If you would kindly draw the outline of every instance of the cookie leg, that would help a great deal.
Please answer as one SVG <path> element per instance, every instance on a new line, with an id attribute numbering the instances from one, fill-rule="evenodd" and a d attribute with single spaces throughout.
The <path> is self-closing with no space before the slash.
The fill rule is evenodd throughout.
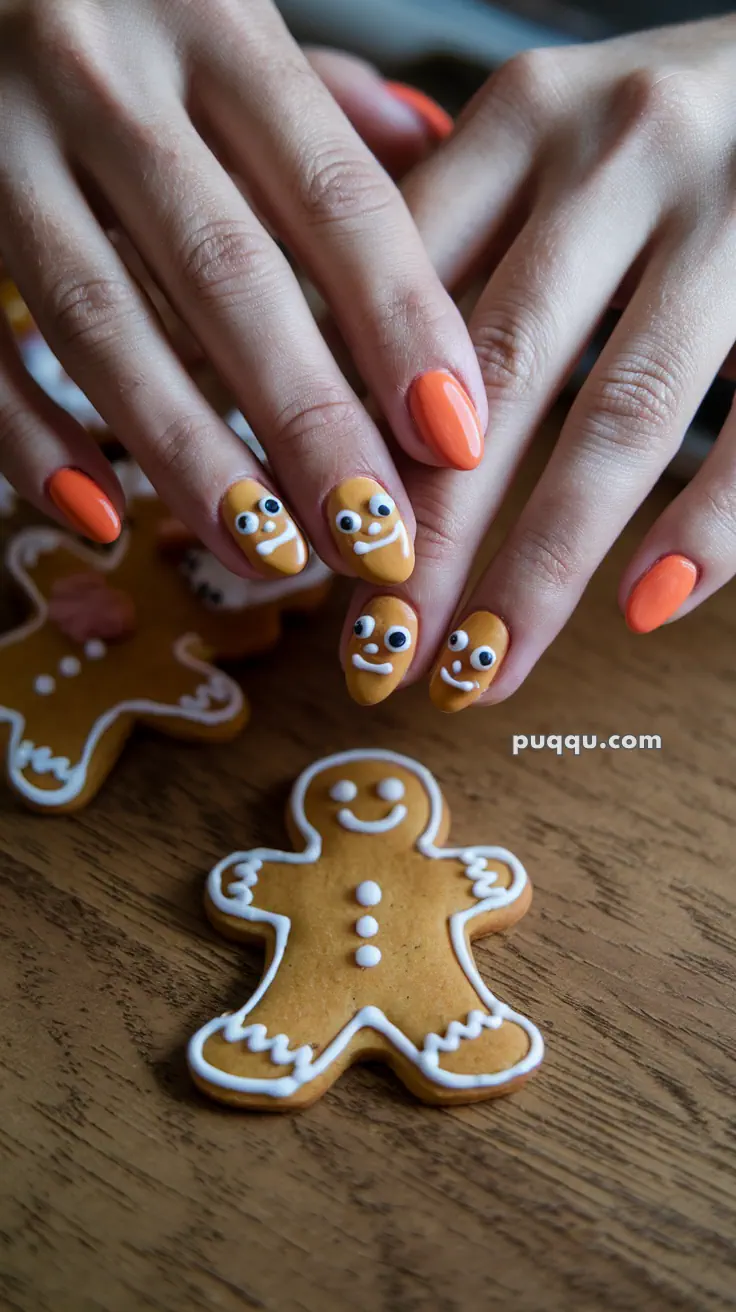
<path id="1" fill-rule="evenodd" d="M 278 1013 L 266 1003 L 251 1012 L 219 1017 L 202 1028 L 190 1041 L 188 1055 L 190 1071 L 197 1086 L 210 1096 L 236 1107 L 281 1111 L 303 1108 L 313 1103 L 333 1084 L 352 1059 L 347 1029 L 328 1022 L 324 1027 L 329 1033 L 319 1033 L 320 1025 L 306 1027 L 303 1019 Z"/>
<path id="2" fill-rule="evenodd" d="M 418 1047 L 416 1060 L 407 1060 L 399 1052 L 392 1064 L 409 1089 L 425 1101 L 437 1104 L 459 1104 L 482 1100 L 508 1093 L 519 1087 L 538 1066 L 543 1056 L 543 1044 L 538 1029 L 526 1018 L 501 1005 L 495 1014 L 484 1007 L 472 1010 L 461 1020 L 455 1020 L 445 1027 L 428 1031 Z"/>

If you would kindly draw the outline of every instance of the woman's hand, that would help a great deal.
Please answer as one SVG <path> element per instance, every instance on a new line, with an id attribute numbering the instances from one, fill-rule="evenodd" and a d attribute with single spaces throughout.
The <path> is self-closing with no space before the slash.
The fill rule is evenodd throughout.
<path id="1" fill-rule="evenodd" d="M 411 677 L 417 677 L 438 656 L 431 695 L 444 710 L 460 709 L 474 700 L 499 701 L 515 691 L 573 611 L 593 571 L 667 465 L 736 338 L 736 17 L 593 44 L 524 54 L 501 69 L 469 105 L 450 140 L 406 179 L 405 196 L 444 284 L 455 292 L 484 268 L 494 270 L 470 317 L 470 333 L 480 361 L 488 399 L 489 425 L 483 464 L 473 475 L 414 467 L 404 480 L 417 518 L 416 571 L 398 594 L 419 614 L 419 636 Z M 736 572 L 736 413 L 732 412 L 710 458 L 645 537 L 621 579 L 620 601 L 632 629 L 642 633 L 697 606 Z M 606 308 L 615 301 L 627 307 L 569 413 L 552 458 L 521 515 L 483 579 L 457 609 L 474 555 L 537 425 L 573 368 Z M 362 586 L 349 616 L 345 647 L 349 673 L 361 636 L 349 637 L 354 620 L 370 611 L 372 591 Z M 368 675 L 357 691 L 361 700 L 375 700 L 391 681 Z"/>
<path id="2" fill-rule="evenodd" d="M 400 195 L 293 41 L 269 0 L 13 0 L 0 0 L 0 253 L 57 356 L 175 511 L 235 572 L 297 570 L 306 559 L 302 540 L 272 494 L 277 489 L 328 564 L 369 577 L 405 578 L 411 568 L 414 522 L 409 500 L 379 432 L 342 375 L 312 317 L 277 236 L 320 288 L 365 379 L 405 452 L 432 465 L 478 461 L 487 415 L 479 370 L 462 318 L 440 283 Z M 0 343 L 0 467 L 25 497 L 101 541 L 116 537 L 124 499 L 110 468 L 87 435 L 37 391 L 4 331 Z M 122 255 L 125 242 L 132 246 L 234 394 L 269 455 L 271 479 L 199 394 Z M 344 542 L 327 501 L 337 486 L 359 477 L 374 479 L 377 494 L 389 493 L 408 532 L 408 550 L 377 572 L 380 553 L 344 558 Z M 417 116 L 364 69 L 342 95 L 361 117 L 361 92 L 383 105 L 386 133 L 392 118 L 407 147 L 422 129 Z M 425 416 L 410 404 L 439 370 L 455 377 L 462 424 L 450 409 Z M 108 219 L 125 237 L 116 247 L 108 237 Z M 290 550 L 270 551 L 284 530 Z"/>

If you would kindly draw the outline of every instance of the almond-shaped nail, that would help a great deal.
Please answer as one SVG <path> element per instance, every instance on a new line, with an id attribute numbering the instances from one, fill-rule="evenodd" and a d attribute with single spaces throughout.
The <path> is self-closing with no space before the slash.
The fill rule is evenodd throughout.
<path id="1" fill-rule="evenodd" d="M 111 501 L 94 480 L 80 470 L 73 468 L 65 468 L 56 471 L 49 480 L 47 490 L 50 498 L 76 531 L 97 543 L 110 544 L 118 539 L 121 529 L 121 520 Z"/>
<path id="2" fill-rule="evenodd" d="M 398 100 L 405 104 L 416 113 L 432 137 L 438 142 L 444 140 L 452 132 L 454 125 L 453 119 L 443 107 L 425 93 L 415 87 L 400 82 L 388 81 L 384 83 L 387 90 Z"/>
<path id="3" fill-rule="evenodd" d="M 355 701 L 362 706 L 372 706 L 386 699 L 401 682 L 408 670 L 416 650 L 418 623 L 415 611 L 401 599 L 390 595 L 376 595 L 366 603 L 354 624 L 348 645 L 345 674 L 348 690 Z"/>
<path id="4" fill-rule="evenodd" d="M 253 567 L 268 576 L 290 576 L 300 573 L 307 563 L 308 551 L 305 541 L 295 522 L 278 497 L 255 479 L 244 479 L 232 485 L 226 492 L 221 503 L 221 516 L 233 538 Z"/>
<path id="5" fill-rule="evenodd" d="M 509 647 L 509 632 L 503 621 L 491 612 L 477 611 L 466 617 L 460 626 L 451 633 L 439 656 L 431 677 L 430 696 L 434 705 L 444 712 L 457 712 L 472 704 L 485 692 L 498 673 Z"/>
<path id="6" fill-rule="evenodd" d="M 327 515 L 330 529 L 340 555 L 351 571 L 367 581 L 392 584 L 404 582 L 410 577 L 414 566 L 414 547 L 405 525 L 393 500 L 375 480 L 364 476 L 346 480 L 333 489 L 328 498 Z"/>
<path id="7" fill-rule="evenodd" d="M 433 452 L 450 466 L 459 470 L 474 470 L 480 462 L 484 448 L 484 435 L 476 409 L 465 389 L 452 374 L 439 370 L 426 372 L 414 381 L 409 392 L 409 408 L 413 422 L 427 445 Z"/>
<path id="8" fill-rule="evenodd" d="M 673 553 L 663 557 L 656 561 L 634 586 L 627 601 L 625 616 L 627 625 L 633 632 L 641 634 L 653 631 L 672 617 L 690 595 L 697 581 L 698 569 L 694 562 L 685 556 Z"/>

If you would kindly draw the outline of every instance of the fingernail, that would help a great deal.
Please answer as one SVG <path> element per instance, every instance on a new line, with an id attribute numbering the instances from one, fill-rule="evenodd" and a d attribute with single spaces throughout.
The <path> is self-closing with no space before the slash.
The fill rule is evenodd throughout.
<path id="1" fill-rule="evenodd" d="M 415 612 L 407 603 L 392 595 L 377 595 L 366 603 L 354 624 L 347 650 L 346 681 L 349 693 L 358 704 L 365 706 L 374 705 L 386 699 L 402 681 L 410 666 L 416 647 L 419 621 Z"/>
<path id="2" fill-rule="evenodd" d="M 442 141 L 452 132 L 454 125 L 452 117 L 434 100 L 423 92 L 412 86 L 398 82 L 385 81 L 386 89 L 398 100 L 413 110 L 436 141 Z"/>
<path id="3" fill-rule="evenodd" d="M 365 477 L 357 477 L 343 481 L 328 495 L 327 510 L 329 526 L 340 555 L 353 573 L 368 581 L 394 584 L 406 581 L 411 575 L 414 565 L 414 546 L 393 500 L 375 480 Z"/>
<path id="4" fill-rule="evenodd" d="M 673 616 L 691 593 L 697 581 L 698 569 L 692 560 L 682 555 L 674 553 L 663 557 L 653 564 L 632 589 L 627 602 L 625 614 L 626 623 L 633 632 L 641 634 L 653 631 Z"/>
<path id="5" fill-rule="evenodd" d="M 449 465 L 460 470 L 471 470 L 477 467 L 482 457 L 484 448 L 484 435 L 476 409 L 466 391 L 454 376 L 445 371 L 430 371 L 418 377 L 412 385 L 409 394 L 409 408 L 414 423 L 431 450 Z"/>
<path id="6" fill-rule="evenodd" d="M 306 542 L 280 498 L 256 480 L 246 479 L 233 484 L 226 492 L 221 503 L 221 514 L 225 524 L 238 546 L 254 568 L 267 575 L 278 576 L 299 574 L 306 564 L 308 555 Z"/>
<path id="7" fill-rule="evenodd" d="M 73 468 L 65 468 L 55 472 L 48 483 L 47 490 L 51 499 L 76 531 L 96 542 L 103 544 L 113 543 L 120 536 L 121 520 L 111 501 L 93 479 L 81 471 Z"/>
<path id="8" fill-rule="evenodd" d="M 487 689 L 495 678 L 507 653 L 510 639 L 507 627 L 499 617 L 487 611 L 479 611 L 471 614 L 450 634 L 434 668 L 430 684 L 430 697 L 436 707 L 445 712 L 460 711 L 478 699 Z"/>

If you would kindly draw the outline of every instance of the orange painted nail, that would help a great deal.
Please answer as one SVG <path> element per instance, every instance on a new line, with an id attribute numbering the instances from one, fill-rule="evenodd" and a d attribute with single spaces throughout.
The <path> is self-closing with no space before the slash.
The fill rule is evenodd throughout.
<path id="1" fill-rule="evenodd" d="M 121 529 L 120 518 L 108 497 L 90 477 L 79 470 L 70 467 L 56 471 L 49 481 L 47 491 L 52 500 L 76 531 L 98 543 L 109 544 L 118 539 Z"/>
<path id="2" fill-rule="evenodd" d="M 409 85 L 398 82 L 388 81 L 384 84 L 392 95 L 415 111 L 423 121 L 433 137 L 438 141 L 442 141 L 452 132 L 454 125 L 452 117 L 434 100 L 423 92 Z"/>
<path id="3" fill-rule="evenodd" d="M 636 584 L 629 595 L 625 615 L 627 625 L 635 633 L 647 633 L 659 627 L 673 616 L 691 593 L 697 581 L 698 573 L 697 566 L 687 557 L 677 554 L 670 554 L 655 562 Z"/>
<path id="4" fill-rule="evenodd" d="M 476 409 L 466 391 L 454 376 L 445 371 L 429 371 L 415 380 L 409 392 L 409 407 L 412 419 L 428 446 L 450 466 L 460 470 L 471 470 L 476 468 L 482 458 L 484 446 L 484 435 Z"/>

